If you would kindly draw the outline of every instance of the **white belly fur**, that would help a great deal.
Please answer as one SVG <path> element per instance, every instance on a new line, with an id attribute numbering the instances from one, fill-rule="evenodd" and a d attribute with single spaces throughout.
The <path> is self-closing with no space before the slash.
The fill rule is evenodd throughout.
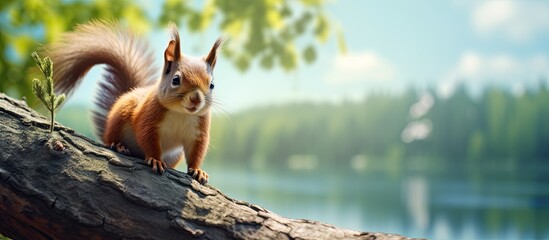
<path id="1" fill-rule="evenodd" d="M 199 135 L 198 126 L 199 120 L 198 116 L 181 113 L 168 112 L 160 124 L 159 129 L 160 143 L 162 151 L 162 159 L 168 166 L 173 165 L 174 162 L 177 161 L 182 151 L 190 151 L 194 146 L 195 141 Z"/>

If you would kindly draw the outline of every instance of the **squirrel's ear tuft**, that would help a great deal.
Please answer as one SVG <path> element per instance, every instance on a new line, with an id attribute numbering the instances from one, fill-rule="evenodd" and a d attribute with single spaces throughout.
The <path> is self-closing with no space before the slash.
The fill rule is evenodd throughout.
<path id="1" fill-rule="evenodd" d="M 222 46 L 226 40 L 227 39 L 223 36 L 220 36 L 215 42 L 207 56 L 206 56 L 203 58 L 206 63 L 209 64 L 211 70 L 212 68 L 212 71 L 215 66 L 217 58 L 218 53 Z"/>
<path id="2" fill-rule="evenodd" d="M 181 57 L 180 46 L 180 39 L 178 30 L 176 25 L 172 22 L 170 22 L 167 27 L 167 28 L 171 35 L 172 41 L 171 39 L 164 53 L 165 63 L 165 71 L 164 71 L 166 74 L 170 72 L 174 61 L 179 61 Z"/>
<path id="3" fill-rule="evenodd" d="M 167 62 L 172 62 L 178 60 L 178 54 L 175 52 L 178 52 L 177 48 L 177 44 L 176 41 L 172 40 L 171 40 L 168 45 L 166 49 L 164 55 L 166 63 Z"/>
<path id="4" fill-rule="evenodd" d="M 165 52 L 165 61 L 177 61 L 179 60 L 181 56 L 180 47 L 180 38 L 178 30 L 176 24 L 172 22 L 170 22 L 167 27 L 167 29 L 171 35 L 171 39 Z"/>

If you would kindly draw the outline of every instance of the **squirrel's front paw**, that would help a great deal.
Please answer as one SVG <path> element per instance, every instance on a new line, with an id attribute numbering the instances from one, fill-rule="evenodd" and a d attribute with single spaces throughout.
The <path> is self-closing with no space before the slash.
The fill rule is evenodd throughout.
<path id="1" fill-rule="evenodd" d="M 209 176 L 208 175 L 206 172 L 200 169 L 198 169 L 188 168 L 188 174 L 194 178 L 196 180 L 202 184 L 206 184 L 208 181 Z"/>
<path id="2" fill-rule="evenodd" d="M 116 143 L 116 145 L 113 141 L 109 147 L 110 149 L 114 150 L 119 153 L 121 153 L 125 155 L 131 155 L 131 153 L 129 149 L 124 146 L 120 143 Z"/>
<path id="3" fill-rule="evenodd" d="M 153 172 L 157 173 L 162 174 L 167 168 L 164 162 L 161 161 L 153 158 L 151 157 L 150 157 L 145 160 L 145 161 L 148 165 L 152 167 Z"/>

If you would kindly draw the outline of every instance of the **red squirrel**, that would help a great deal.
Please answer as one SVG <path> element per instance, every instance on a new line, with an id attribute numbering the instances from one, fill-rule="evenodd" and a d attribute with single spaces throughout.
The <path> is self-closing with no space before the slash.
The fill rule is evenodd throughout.
<path id="1" fill-rule="evenodd" d="M 213 99 L 212 92 L 214 88 L 213 73 L 218 53 L 223 42 L 223 36 L 217 39 L 208 54 L 202 57 L 196 57 L 180 54 L 180 39 L 177 27 L 172 23 L 167 26 L 172 36 L 164 53 L 164 65 L 161 72 L 152 67 L 154 60 L 146 44 L 129 30 L 113 22 L 94 21 L 79 26 L 73 31 L 60 36 L 61 40 L 52 44 L 47 51 L 56 66 L 54 81 L 56 91 L 71 94 L 91 67 L 97 64 L 106 64 L 106 73 L 99 85 L 99 91 L 95 102 L 97 109 L 93 113 L 93 118 L 98 135 L 107 146 L 128 155 L 144 158 L 146 163 L 152 167 L 153 172 L 163 173 L 167 167 L 172 168 L 186 158 L 188 174 L 198 181 L 204 184 L 208 181 L 208 174 L 200 168 L 209 144 L 210 110 Z"/>

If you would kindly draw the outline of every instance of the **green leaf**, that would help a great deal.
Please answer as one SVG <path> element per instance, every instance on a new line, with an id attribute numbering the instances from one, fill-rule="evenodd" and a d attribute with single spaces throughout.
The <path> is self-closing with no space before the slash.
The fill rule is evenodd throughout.
<path id="1" fill-rule="evenodd" d="M 284 70 L 289 71 L 295 69 L 297 66 L 297 53 L 296 53 L 294 45 L 287 44 L 285 48 L 280 57 L 281 65 L 282 66 Z"/>
<path id="2" fill-rule="evenodd" d="M 43 73 L 43 69 L 42 65 L 43 67 L 42 61 L 39 56 L 37 52 L 33 52 L 31 55 L 36 64 Z"/>
<path id="3" fill-rule="evenodd" d="M 281 10 L 280 12 L 283 17 L 290 17 L 292 16 L 292 12 L 291 8 L 286 5 L 284 5 Z"/>
<path id="4" fill-rule="evenodd" d="M 264 56 L 263 56 L 260 63 L 263 68 L 267 69 L 271 69 L 273 67 L 274 61 L 274 55 L 272 54 L 268 54 Z"/>
<path id="5" fill-rule="evenodd" d="M 44 94 L 43 86 L 41 85 L 41 81 L 38 79 L 34 78 L 32 81 L 32 89 L 34 94 L 39 98 L 43 98 Z"/>
<path id="6" fill-rule="evenodd" d="M 64 102 L 66 98 L 65 99 L 65 94 L 60 94 L 62 95 L 57 96 L 55 100 L 54 106 L 54 110 L 58 110 L 58 109 L 63 102 Z"/>
<path id="7" fill-rule="evenodd" d="M 43 61 L 44 65 L 44 74 L 46 78 L 52 78 L 53 74 L 53 64 L 52 60 L 48 57 L 45 57 Z"/>
<path id="8" fill-rule="evenodd" d="M 49 110 L 48 104 L 47 97 L 40 98 L 39 96 L 39 98 L 44 105 L 45 105 L 48 110 Z"/>
<path id="9" fill-rule="evenodd" d="M 338 47 L 341 53 L 345 54 L 348 51 L 344 35 L 342 30 L 340 29 L 338 29 L 338 35 L 337 37 Z"/>
<path id="10" fill-rule="evenodd" d="M 48 109 L 48 110 L 52 111 L 54 109 L 55 95 L 51 95 L 47 93 L 46 92 L 47 97 L 46 95 L 46 100 L 45 104 Z"/>
<path id="11" fill-rule="evenodd" d="M 318 6 L 322 5 L 324 1 L 322 0 L 302 0 L 302 3 L 306 6 L 311 7 Z"/>
<path id="12" fill-rule="evenodd" d="M 306 63 L 311 63 L 315 61 L 316 57 L 316 53 L 315 48 L 311 45 L 304 50 L 303 56 Z"/>
<path id="13" fill-rule="evenodd" d="M 65 100 L 65 96 L 64 94 L 56 96 L 54 92 L 53 73 L 53 62 L 49 57 L 45 57 L 42 61 L 36 52 L 33 52 L 31 55 L 37 65 L 45 76 L 45 80 L 41 80 L 34 78 L 32 82 L 32 90 L 35 95 L 43 102 L 46 107 L 50 112 L 51 116 L 50 134 L 53 130 L 53 126 L 56 111 Z"/>
<path id="14" fill-rule="evenodd" d="M 48 97 L 45 91 L 44 90 L 44 86 L 42 81 L 38 79 L 34 78 L 32 82 L 32 89 L 35 95 L 47 106 L 47 99 Z"/>
<path id="15" fill-rule="evenodd" d="M 315 33 L 319 41 L 319 42 L 323 43 L 326 42 L 329 36 L 329 24 L 327 16 L 326 16 L 323 14 L 322 14 L 318 16 L 315 29 Z"/>
<path id="16" fill-rule="evenodd" d="M 293 37 L 294 39 L 294 34 L 292 28 L 287 27 L 289 28 L 284 28 L 280 33 L 281 38 L 286 41 L 290 41 Z"/>
<path id="17" fill-rule="evenodd" d="M 193 32 L 195 32 L 199 30 L 201 25 L 201 22 L 202 18 L 200 14 L 194 13 L 189 15 L 188 28 L 189 29 Z"/>
<path id="18" fill-rule="evenodd" d="M 250 64 L 250 57 L 244 54 L 238 57 L 236 61 L 236 65 L 239 70 L 243 72 L 244 71 L 245 71 L 249 68 Z"/>
<path id="19" fill-rule="evenodd" d="M 53 74 L 53 64 L 50 58 L 49 57 L 45 57 L 43 62 L 44 66 L 44 72 L 43 72 L 46 78 L 45 83 L 46 89 L 45 89 L 48 94 L 53 96 L 54 95 L 53 78 L 52 80 Z"/>
<path id="20" fill-rule="evenodd" d="M 13 43 L 13 48 L 18 57 L 22 57 L 29 53 L 29 49 L 33 48 L 36 41 L 36 40 L 27 35 L 13 35 L 15 36 L 11 36 Z"/>
<path id="21" fill-rule="evenodd" d="M 47 93 L 50 95 L 55 95 L 54 91 L 53 80 L 51 77 L 48 77 L 45 82 Z"/>
<path id="22" fill-rule="evenodd" d="M 304 33 L 311 20 L 313 19 L 313 14 L 310 12 L 306 12 L 295 22 L 294 27 L 295 33 L 298 35 L 300 35 Z"/>

